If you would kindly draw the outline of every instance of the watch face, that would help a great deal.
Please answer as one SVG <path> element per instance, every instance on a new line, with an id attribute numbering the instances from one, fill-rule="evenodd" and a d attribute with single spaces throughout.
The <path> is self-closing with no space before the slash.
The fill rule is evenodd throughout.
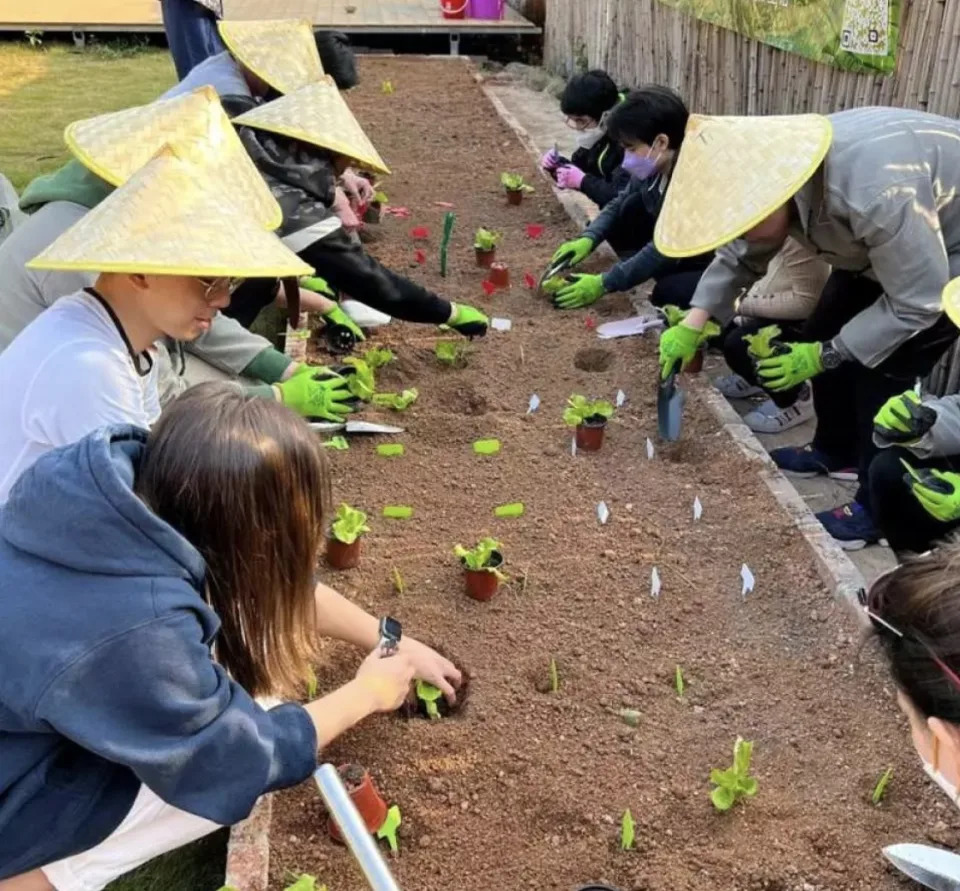
<path id="1" fill-rule="evenodd" d="M 388 616 L 381 619 L 379 629 L 381 638 L 396 641 L 400 641 L 402 634 L 402 627 L 400 621 Z"/>

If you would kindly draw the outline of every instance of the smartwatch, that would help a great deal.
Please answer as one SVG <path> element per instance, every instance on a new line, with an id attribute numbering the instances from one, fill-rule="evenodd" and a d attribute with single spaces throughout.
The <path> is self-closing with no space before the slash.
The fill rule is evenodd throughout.
<path id="1" fill-rule="evenodd" d="M 832 341 L 828 341 L 821 344 L 821 362 L 823 369 L 828 371 L 836 369 L 844 362 L 844 356 L 837 350 Z"/>
<path id="2" fill-rule="evenodd" d="M 392 656 L 396 653 L 398 647 L 402 636 L 402 627 L 400 621 L 388 616 L 386 616 L 380 619 L 379 626 L 379 640 L 378 647 L 381 658 Z"/>

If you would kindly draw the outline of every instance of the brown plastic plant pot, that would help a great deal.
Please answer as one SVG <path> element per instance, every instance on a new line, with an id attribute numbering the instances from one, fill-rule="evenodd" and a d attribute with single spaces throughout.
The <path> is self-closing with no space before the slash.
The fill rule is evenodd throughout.
<path id="1" fill-rule="evenodd" d="M 507 204 L 513 206 L 518 206 L 522 204 L 524 196 L 524 192 L 521 188 L 520 190 L 506 190 Z"/>
<path id="2" fill-rule="evenodd" d="M 510 287 L 510 279 L 509 268 L 506 263 L 498 262 L 490 265 L 489 281 L 498 288 L 502 289 L 506 289 Z"/>
<path id="3" fill-rule="evenodd" d="M 496 255 L 496 247 L 487 250 L 475 246 L 475 251 L 476 265 L 481 268 L 490 268 L 494 262 Z"/>
<path id="4" fill-rule="evenodd" d="M 703 366 L 704 356 L 704 351 L 702 347 L 695 354 L 688 364 L 683 369 L 683 371 L 688 374 L 697 374 L 701 372 Z"/>
<path id="5" fill-rule="evenodd" d="M 602 447 L 607 421 L 601 415 L 586 419 L 575 428 L 575 438 L 577 449 L 587 451 L 599 451 Z"/>
<path id="6" fill-rule="evenodd" d="M 359 563 L 361 552 L 361 538 L 357 538 L 354 542 L 347 544 L 331 535 L 327 538 L 326 560 L 333 569 L 344 570 L 355 568 Z"/>
<path id="7" fill-rule="evenodd" d="M 499 588 L 500 580 L 497 574 L 491 570 L 499 568 L 503 563 L 503 556 L 498 552 L 494 551 L 488 564 L 489 569 L 476 570 L 464 569 L 467 596 L 478 601 L 485 602 L 491 600 L 496 594 Z"/>
<path id="8" fill-rule="evenodd" d="M 375 833 L 384 825 L 389 807 L 376 788 L 368 771 L 356 764 L 346 764 L 338 767 L 338 772 L 352 801 L 364 822 L 369 833 Z M 333 840 L 343 843 L 343 838 L 335 821 L 331 816 L 328 820 L 328 832 Z"/>

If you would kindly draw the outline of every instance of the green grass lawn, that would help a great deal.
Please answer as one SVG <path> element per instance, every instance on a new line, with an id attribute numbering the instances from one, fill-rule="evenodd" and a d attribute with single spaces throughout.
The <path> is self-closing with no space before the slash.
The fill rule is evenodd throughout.
<path id="1" fill-rule="evenodd" d="M 70 157 L 63 141 L 63 129 L 72 121 L 152 101 L 176 81 L 173 65 L 167 50 L 111 43 L 80 50 L 61 44 L 35 48 L 24 43 L 0 42 L 0 172 L 8 176 L 19 193 L 33 177 L 57 168 Z M 227 832 L 220 832 L 191 846 L 161 857 L 111 885 L 109 891 L 216 891 L 222 884 Z"/>

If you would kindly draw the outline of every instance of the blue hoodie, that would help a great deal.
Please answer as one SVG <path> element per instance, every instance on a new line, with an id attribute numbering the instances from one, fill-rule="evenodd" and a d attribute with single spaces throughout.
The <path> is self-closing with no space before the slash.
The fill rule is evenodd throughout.
<path id="1" fill-rule="evenodd" d="M 246 817 L 261 794 L 305 780 L 316 767 L 316 733 L 308 714 L 298 705 L 286 704 L 266 712 L 213 661 L 210 650 L 220 622 L 201 596 L 206 565 L 195 548 L 135 497 L 132 487 L 147 434 L 131 426 L 99 430 L 75 444 L 47 453 L 22 475 L 0 513 L 0 880 L 93 847 L 111 833 L 127 814 L 142 782 L 169 804 L 226 826 Z"/>

